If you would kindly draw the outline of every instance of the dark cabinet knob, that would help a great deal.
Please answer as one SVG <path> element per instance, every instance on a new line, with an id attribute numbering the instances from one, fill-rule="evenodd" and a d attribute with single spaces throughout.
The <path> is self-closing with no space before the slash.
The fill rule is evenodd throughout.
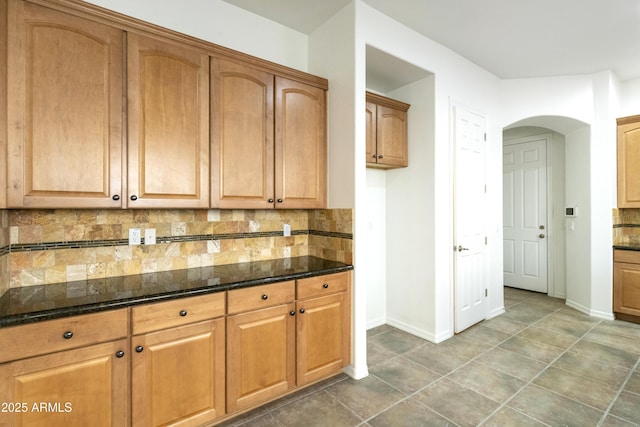
<path id="1" fill-rule="evenodd" d="M 120 196 L 117 194 L 116 194 L 112 196 L 112 198 L 115 202 L 116 201 L 120 200 Z"/>
<path id="2" fill-rule="evenodd" d="M 269 203 L 273 203 L 274 201 L 274 199 L 273 198 L 269 198 L 268 201 Z"/>
<path id="3" fill-rule="evenodd" d="M 135 201 L 138 199 L 137 195 L 131 195 L 130 198 L 130 200 Z"/>
<path id="4" fill-rule="evenodd" d="M 71 331 L 67 331 L 63 333 L 63 338 L 66 339 L 71 339 L 73 336 L 73 332 Z"/>
<path id="5" fill-rule="evenodd" d="M 372 155 L 373 158 L 377 158 L 378 156 L 375 154 Z"/>
<path id="6" fill-rule="evenodd" d="M 124 357 L 125 354 L 124 351 L 120 350 L 121 351 L 117 351 L 115 354 L 117 358 L 121 358 Z"/>
<path id="7" fill-rule="evenodd" d="M 293 310 L 289 312 L 290 316 L 294 316 L 295 315 L 295 311 Z"/>
<path id="8" fill-rule="evenodd" d="M 305 313 L 305 309 L 303 308 L 302 307 L 299 311 L 301 312 L 299 313 Z"/>
<path id="9" fill-rule="evenodd" d="M 278 199 L 277 200 L 278 203 L 282 203 L 283 201 L 284 200 L 280 198 Z"/>
<path id="10" fill-rule="evenodd" d="M 383 155 L 378 155 L 378 158 L 381 159 L 383 158 Z"/>
<path id="11" fill-rule="evenodd" d="M 326 289 L 330 286 L 329 285 L 328 283 L 324 283 L 323 286 L 324 289 Z"/>
<path id="12" fill-rule="evenodd" d="M 261 300 L 266 300 L 268 299 L 268 295 L 267 294 L 263 294 L 261 298 L 263 299 Z"/>
<path id="13" fill-rule="evenodd" d="M 144 349 L 144 347 L 139 345 L 139 347 L 138 345 L 135 349 L 136 352 L 141 353 Z"/>
<path id="14" fill-rule="evenodd" d="M 187 316 L 187 310 L 181 310 L 179 313 L 180 316 L 183 317 Z"/>

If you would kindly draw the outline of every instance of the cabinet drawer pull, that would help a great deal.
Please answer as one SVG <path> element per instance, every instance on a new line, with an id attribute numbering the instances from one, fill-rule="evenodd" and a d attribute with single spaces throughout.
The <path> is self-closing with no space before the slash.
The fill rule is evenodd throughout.
<path id="1" fill-rule="evenodd" d="M 138 199 L 137 195 L 131 195 L 130 198 L 130 200 L 135 201 Z"/>
<path id="2" fill-rule="evenodd" d="M 120 350 L 121 351 L 117 351 L 115 354 L 117 358 L 121 358 L 124 357 L 125 354 L 124 351 Z"/>
<path id="3" fill-rule="evenodd" d="M 120 196 L 117 194 L 116 194 L 112 196 L 112 198 L 115 202 L 116 201 L 120 200 Z"/>
<path id="4" fill-rule="evenodd" d="M 283 203 L 283 199 L 280 198 L 278 199 L 277 200 L 278 203 Z"/>
<path id="5" fill-rule="evenodd" d="M 144 349 L 144 347 L 140 345 L 136 347 L 135 350 L 136 352 L 141 353 Z"/>
<path id="6" fill-rule="evenodd" d="M 187 310 L 181 310 L 179 313 L 180 316 L 183 317 L 187 316 Z"/>
<path id="7" fill-rule="evenodd" d="M 273 198 L 269 198 L 268 201 L 268 203 L 273 203 L 274 201 L 274 199 Z"/>
<path id="8" fill-rule="evenodd" d="M 73 336 L 73 332 L 71 331 L 67 331 L 63 333 L 63 338 L 66 339 L 71 339 Z"/>
<path id="9" fill-rule="evenodd" d="M 266 300 L 268 299 L 268 295 L 267 294 L 263 294 L 261 298 L 263 299 L 261 300 Z"/>
<path id="10" fill-rule="evenodd" d="M 325 289 L 329 288 L 329 284 L 328 283 L 324 283 L 323 286 L 324 290 Z"/>
<path id="11" fill-rule="evenodd" d="M 299 311 L 301 312 L 299 313 L 305 313 L 305 309 L 303 308 L 302 307 Z"/>
<path id="12" fill-rule="evenodd" d="M 291 310 L 289 314 L 292 316 L 296 315 L 295 314 L 295 312 L 293 309 L 292 312 Z"/>

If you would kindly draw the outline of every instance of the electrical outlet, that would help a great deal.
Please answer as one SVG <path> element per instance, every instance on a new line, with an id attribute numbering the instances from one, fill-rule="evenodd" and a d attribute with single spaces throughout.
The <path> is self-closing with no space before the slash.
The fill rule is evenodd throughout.
<path id="1" fill-rule="evenodd" d="M 129 230 L 129 245 L 140 245 L 141 243 L 141 229 L 139 228 L 132 228 L 130 229 Z"/>
<path id="2" fill-rule="evenodd" d="M 150 229 L 145 229 L 145 239 L 144 244 L 147 245 L 155 245 L 156 243 L 156 229 L 152 228 Z"/>
<path id="3" fill-rule="evenodd" d="M 284 224 L 283 229 L 283 236 L 288 237 L 286 236 L 291 236 L 291 228 L 290 224 Z"/>

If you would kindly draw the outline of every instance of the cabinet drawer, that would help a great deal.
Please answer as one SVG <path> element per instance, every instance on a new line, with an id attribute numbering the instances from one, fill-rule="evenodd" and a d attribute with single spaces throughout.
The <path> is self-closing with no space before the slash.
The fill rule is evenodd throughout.
<path id="1" fill-rule="evenodd" d="M 319 296 L 332 294 L 347 291 L 349 285 L 350 273 L 347 272 L 333 274 L 313 277 L 309 278 L 301 279 L 297 281 L 297 299 L 302 299 Z"/>
<path id="2" fill-rule="evenodd" d="M 640 251 L 630 250 L 614 250 L 614 261 L 616 262 L 635 263 L 640 264 Z"/>
<path id="3" fill-rule="evenodd" d="M 295 281 L 288 281 L 286 282 L 252 287 L 228 291 L 228 313 L 233 314 L 277 305 L 285 303 L 292 302 L 295 298 Z"/>
<path id="4" fill-rule="evenodd" d="M 225 292 L 217 293 L 193 297 L 187 297 L 164 302 L 148 304 L 132 308 L 132 323 L 133 335 L 174 327 L 214 318 L 224 316 L 225 312 Z"/>
<path id="5" fill-rule="evenodd" d="M 0 328 L 0 342 L 4 344 L 0 355 L 0 363 L 85 346 L 118 339 L 128 336 L 128 309 L 115 310 L 71 317 L 6 328 Z"/>

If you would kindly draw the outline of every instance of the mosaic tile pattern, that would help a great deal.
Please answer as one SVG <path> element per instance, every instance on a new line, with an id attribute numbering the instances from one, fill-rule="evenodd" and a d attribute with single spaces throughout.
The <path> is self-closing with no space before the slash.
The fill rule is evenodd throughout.
<path id="1" fill-rule="evenodd" d="M 640 245 L 640 209 L 613 209 L 613 244 L 617 246 L 636 246 Z"/>
<path id="2" fill-rule="evenodd" d="M 3 282 L 5 288 L 125 275 L 308 255 L 348 263 L 352 260 L 352 217 L 350 208 L 333 210 L 17 210 L 2 211 L 7 218 L 7 226 L 3 228 L 10 252 L 0 257 L 7 265 Z M 129 228 L 156 229 L 157 245 L 128 246 L 128 232 Z M 292 236 L 282 236 L 283 223 L 291 224 Z"/>

